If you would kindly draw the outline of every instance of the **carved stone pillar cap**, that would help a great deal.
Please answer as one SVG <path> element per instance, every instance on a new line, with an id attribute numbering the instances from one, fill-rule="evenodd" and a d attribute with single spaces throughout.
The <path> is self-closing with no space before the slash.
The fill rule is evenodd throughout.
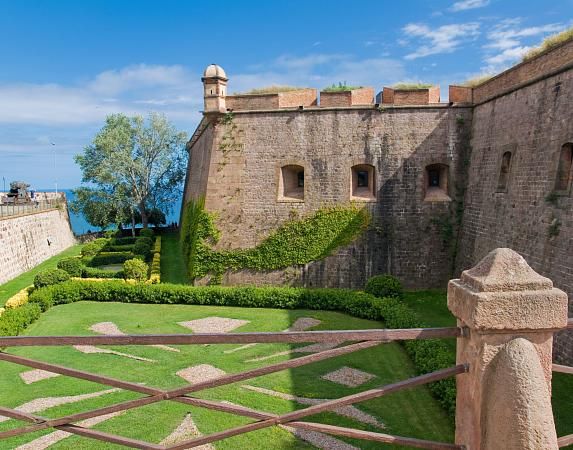
<path id="1" fill-rule="evenodd" d="M 499 248 L 492 251 L 479 262 L 476 266 L 471 269 L 464 271 L 461 276 L 461 282 L 469 286 L 477 292 L 490 292 L 536 290 L 545 290 L 554 288 L 551 280 L 536 273 L 527 263 L 523 257 L 516 252 L 508 248 Z"/>
<path id="2" fill-rule="evenodd" d="M 513 330 L 553 330 L 563 328 L 567 325 L 567 293 L 553 287 L 552 281 L 536 273 L 519 254 L 510 249 L 502 248 L 492 251 L 473 268 L 462 273 L 461 279 L 451 280 L 448 285 L 448 306 L 451 312 L 468 327 L 483 332 L 491 331 L 506 332 Z"/>

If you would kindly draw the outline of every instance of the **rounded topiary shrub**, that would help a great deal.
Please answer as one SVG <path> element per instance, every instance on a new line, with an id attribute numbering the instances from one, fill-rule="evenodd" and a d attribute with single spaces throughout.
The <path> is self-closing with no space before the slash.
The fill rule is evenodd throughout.
<path id="1" fill-rule="evenodd" d="M 153 238 L 154 234 L 154 231 L 148 228 L 144 228 L 146 229 L 142 229 L 139 234 L 140 237 L 144 237 Z"/>
<path id="2" fill-rule="evenodd" d="M 135 254 L 144 256 L 146 259 L 150 256 L 153 245 L 153 239 L 149 237 L 139 237 L 133 246 L 133 253 Z"/>
<path id="3" fill-rule="evenodd" d="M 85 244 L 82 248 L 81 253 L 82 256 L 94 256 L 102 250 L 108 243 L 109 239 L 102 238 L 98 238 Z"/>
<path id="4" fill-rule="evenodd" d="M 394 297 L 398 298 L 402 296 L 402 286 L 399 280 L 395 277 L 387 274 L 379 275 L 370 278 L 367 283 L 365 289 L 366 292 L 380 298 L 387 297 Z"/>
<path id="5" fill-rule="evenodd" d="M 75 277 L 81 277 L 83 272 L 84 266 L 79 258 L 71 257 L 73 258 L 66 258 L 59 261 L 56 268 L 66 271 L 70 276 Z"/>
<path id="6" fill-rule="evenodd" d="M 70 279 L 70 274 L 64 270 L 56 268 L 58 269 L 50 269 L 40 272 L 35 276 L 34 281 L 34 286 L 37 288 L 57 284 L 66 281 Z"/>
<path id="7" fill-rule="evenodd" d="M 148 270 L 148 266 L 145 262 L 140 259 L 135 258 L 126 261 L 123 265 L 123 271 L 125 279 L 133 279 L 137 281 L 142 282 L 147 280 Z"/>

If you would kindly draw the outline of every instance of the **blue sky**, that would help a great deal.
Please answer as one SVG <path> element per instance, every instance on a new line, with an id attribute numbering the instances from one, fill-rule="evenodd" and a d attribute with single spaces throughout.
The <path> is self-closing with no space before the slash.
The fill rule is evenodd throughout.
<path id="1" fill-rule="evenodd" d="M 191 134 L 199 120 L 202 104 L 200 75 L 207 64 L 218 63 L 228 72 L 230 93 L 277 83 L 320 88 L 341 81 L 380 88 L 401 81 L 421 81 L 441 84 L 443 99 L 449 85 L 483 73 L 496 73 L 518 61 L 527 48 L 572 24 L 573 0 L 545 1 L 484 0 L 388 1 L 269 1 L 81 0 L 0 0 L 0 178 L 27 180 L 36 188 L 65 187 L 76 187 L 82 177 L 72 158 L 84 149 L 109 113 L 145 114 L 151 111 L 164 112 L 177 127 Z"/>

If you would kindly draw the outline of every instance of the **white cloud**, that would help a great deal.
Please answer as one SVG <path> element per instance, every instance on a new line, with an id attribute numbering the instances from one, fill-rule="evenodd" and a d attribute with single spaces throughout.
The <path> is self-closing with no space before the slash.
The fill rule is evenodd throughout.
<path id="1" fill-rule="evenodd" d="M 411 60 L 431 55 L 445 53 L 451 53 L 458 49 L 461 44 L 474 39 L 480 34 L 479 30 L 480 24 L 476 22 L 471 22 L 467 23 L 444 25 L 434 29 L 424 24 L 411 23 L 406 25 L 402 30 L 408 38 L 420 41 L 421 45 L 414 51 L 406 55 L 404 59 Z"/>
<path id="2" fill-rule="evenodd" d="M 460 0 L 462 1 L 455 2 L 450 9 L 451 11 L 456 12 L 484 7 L 490 3 L 490 0 Z"/>
<path id="3" fill-rule="evenodd" d="M 498 72 L 517 61 L 533 47 L 523 42 L 528 38 L 536 38 L 536 41 L 540 41 L 543 37 L 560 31 L 566 27 L 563 24 L 555 23 L 537 26 L 523 27 L 521 18 L 511 18 L 503 20 L 494 26 L 486 35 L 487 43 L 482 46 L 487 51 L 484 60 L 486 65 L 483 70 L 491 73 Z"/>

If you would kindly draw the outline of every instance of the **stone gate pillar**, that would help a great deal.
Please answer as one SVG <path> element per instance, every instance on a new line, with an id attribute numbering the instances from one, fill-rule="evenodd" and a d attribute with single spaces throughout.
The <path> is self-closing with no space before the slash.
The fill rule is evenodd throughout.
<path id="1" fill-rule="evenodd" d="M 536 273 L 520 255 L 510 249 L 502 248 L 492 251 L 473 268 L 462 273 L 460 279 L 450 280 L 448 287 L 448 307 L 456 317 L 460 327 L 465 327 L 465 336 L 457 339 L 457 364 L 469 364 L 469 373 L 457 375 L 456 426 L 456 443 L 466 445 L 469 450 L 490 450 L 497 449 L 512 450 L 557 449 L 557 442 L 551 406 L 552 345 L 553 333 L 567 326 L 567 294 L 553 287 L 552 281 Z"/>

